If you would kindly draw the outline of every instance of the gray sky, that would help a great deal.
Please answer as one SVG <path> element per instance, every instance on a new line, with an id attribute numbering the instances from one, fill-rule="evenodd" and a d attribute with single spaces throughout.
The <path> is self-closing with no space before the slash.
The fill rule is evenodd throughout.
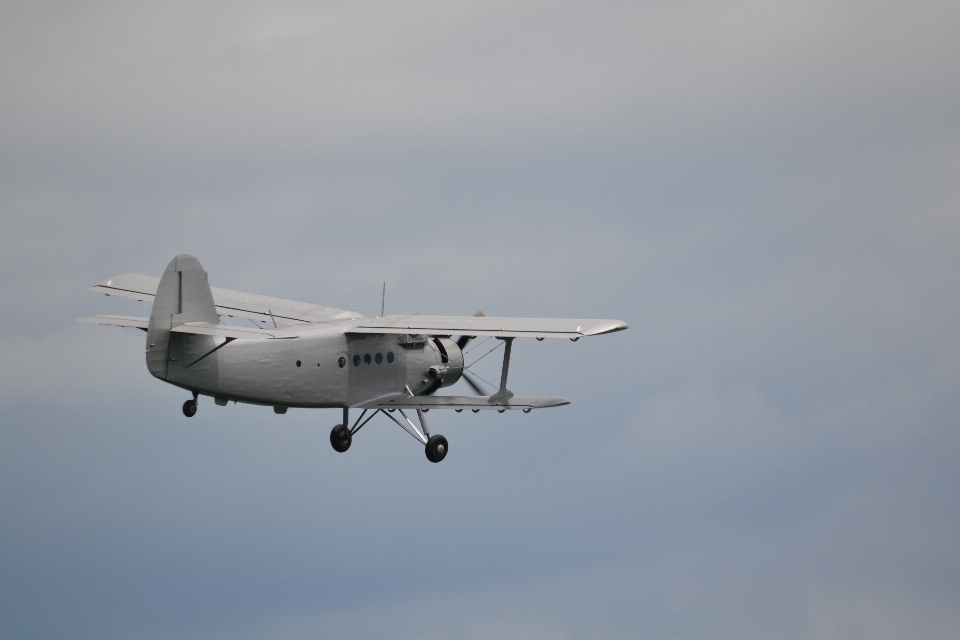
<path id="1" fill-rule="evenodd" d="M 960 294 L 960 12 L 956 3 L 66 3 L 0 2 L 0 573 L 0 626 L 19 638 L 595 638 L 954 638 L 960 635 Z M 147 306 L 85 292 L 95 282 L 126 271 L 155 274 L 178 252 L 195 253 L 218 286 L 377 313 L 385 280 L 388 312 L 621 318 L 630 331 L 578 342 L 518 343 L 511 378 L 517 392 L 567 395 L 572 406 L 524 415 L 437 415 L 431 422 L 453 446 L 444 463 L 431 466 L 413 441 L 387 422 L 370 424 L 343 456 L 327 444 L 337 413 L 204 403 L 191 421 L 179 414 L 184 393 L 149 377 L 140 331 L 75 325 L 74 318 L 93 313 L 149 314 Z"/>

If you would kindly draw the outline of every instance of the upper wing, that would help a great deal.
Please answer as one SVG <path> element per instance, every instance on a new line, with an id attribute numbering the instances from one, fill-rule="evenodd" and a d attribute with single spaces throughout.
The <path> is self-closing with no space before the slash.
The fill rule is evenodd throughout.
<path id="1" fill-rule="evenodd" d="M 278 326 L 312 322 L 323 322 L 334 320 L 361 318 L 361 314 L 352 311 L 312 304 L 211 287 L 213 297 L 218 313 L 269 322 L 274 321 Z M 110 279 L 91 287 L 91 291 L 148 302 L 153 302 L 160 278 L 137 274 L 124 274 Z"/>
<path id="2" fill-rule="evenodd" d="M 515 337 L 559 338 L 566 337 L 576 339 L 580 337 L 603 334 L 628 329 L 628 324 L 618 320 L 591 319 L 525 318 L 503 318 L 499 317 L 398 315 L 378 318 L 364 318 L 347 333 L 380 334 L 386 333 L 401 334 L 455 335 Z"/>

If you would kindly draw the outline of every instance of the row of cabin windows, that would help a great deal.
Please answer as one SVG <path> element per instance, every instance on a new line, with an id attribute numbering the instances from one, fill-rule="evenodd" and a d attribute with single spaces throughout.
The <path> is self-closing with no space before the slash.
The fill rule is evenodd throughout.
<path id="1" fill-rule="evenodd" d="M 383 363 L 384 359 L 384 355 L 381 353 L 377 353 L 372 358 L 370 354 L 365 354 L 362 358 L 362 362 L 368 365 L 370 365 L 372 361 L 375 361 L 378 365 Z M 395 359 L 394 353 L 392 351 L 386 353 L 386 359 L 387 363 L 393 363 Z M 361 355 L 354 355 L 353 360 L 353 366 L 358 367 L 361 363 Z"/>
<path id="2" fill-rule="evenodd" d="M 354 355 L 353 360 L 354 367 L 359 367 L 362 362 L 369 365 L 374 361 L 378 364 L 382 364 L 384 360 L 384 354 L 378 353 L 373 356 L 366 354 L 362 357 L 359 355 Z M 386 352 L 386 362 L 392 364 L 395 360 L 395 356 L 393 352 Z M 338 359 L 338 368 L 344 368 L 347 361 L 345 357 L 341 356 Z"/>
<path id="3" fill-rule="evenodd" d="M 372 358 L 370 354 L 366 354 L 361 358 L 360 354 L 353 357 L 353 363 L 356 368 L 361 364 L 361 361 L 368 365 L 374 360 L 377 364 L 382 364 L 384 360 L 384 355 L 381 353 L 377 353 Z M 386 352 L 386 361 L 391 364 L 396 360 L 393 352 Z M 347 361 L 345 357 L 341 356 L 338 359 L 338 368 L 344 368 Z M 302 364 L 300 360 L 296 360 L 296 366 L 300 368 Z"/>

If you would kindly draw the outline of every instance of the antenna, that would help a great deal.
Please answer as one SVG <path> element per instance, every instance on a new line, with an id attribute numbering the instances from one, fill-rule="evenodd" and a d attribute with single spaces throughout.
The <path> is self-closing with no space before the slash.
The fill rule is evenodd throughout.
<path id="1" fill-rule="evenodd" d="M 386 284 L 384 280 L 383 286 L 382 299 L 381 312 L 380 317 L 384 317 L 385 301 L 385 286 Z"/>

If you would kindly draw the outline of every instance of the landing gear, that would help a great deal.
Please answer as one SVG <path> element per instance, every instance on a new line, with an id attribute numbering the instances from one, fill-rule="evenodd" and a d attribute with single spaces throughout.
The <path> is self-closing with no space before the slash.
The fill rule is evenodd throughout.
<path id="1" fill-rule="evenodd" d="M 434 463 L 437 463 L 443 460 L 447 453 L 448 449 L 448 443 L 445 437 L 441 435 L 433 435 L 428 441 L 425 446 L 425 452 L 427 459 Z"/>
<path id="2" fill-rule="evenodd" d="M 418 429 L 402 409 L 396 409 L 404 419 L 403 423 L 387 411 L 379 410 L 386 416 L 425 446 L 425 454 L 429 461 L 436 463 L 442 461 L 448 452 L 448 444 L 446 438 L 439 434 L 431 436 L 425 415 L 426 411 L 418 409 L 417 411 L 421 427 Z"/>
<path id="3" fill-rule="evenodd" d="M 332 448 L 338 452 L 347 452 L 352 442 L 352 436 L 379 413 L 382 413 L 425 446 L 426 457 L 433 463 L 438 463 L 444 459 L 448 451 L 448 441 L 441 435 L 430 435 L 429 427 L 427 423 L 424 410 L 417 411 L 421 426 L 419 430 L 401 408 L 397 410 L 404 419 L 403 423 L 390 414 L 390 410 L 378 409 L 364 420 L 367 410 L 363 411 L 351 430 L 349 426 L 349 408 L 343 408 L 343 423 L 335 426 L 331 431 L 330 440 Z"/>
<path id="4" fill-rule="evenodd" d="M 194 392 L 193 394 L 193 398 L 184 402 L 182 410 L 185 416 L 189 418 L 194 416 L 197 412 L 198 406 L 198 393 Z"/>
<path id="5" fill-rule="evenodd" d="M 347 451 L 350 447 L 352 442 L 352 436 L 349 427 L 343 424 L 337 424 L 332 430 L 330 436 L 331 445 L 335 451 L 342 453 Z"/>

